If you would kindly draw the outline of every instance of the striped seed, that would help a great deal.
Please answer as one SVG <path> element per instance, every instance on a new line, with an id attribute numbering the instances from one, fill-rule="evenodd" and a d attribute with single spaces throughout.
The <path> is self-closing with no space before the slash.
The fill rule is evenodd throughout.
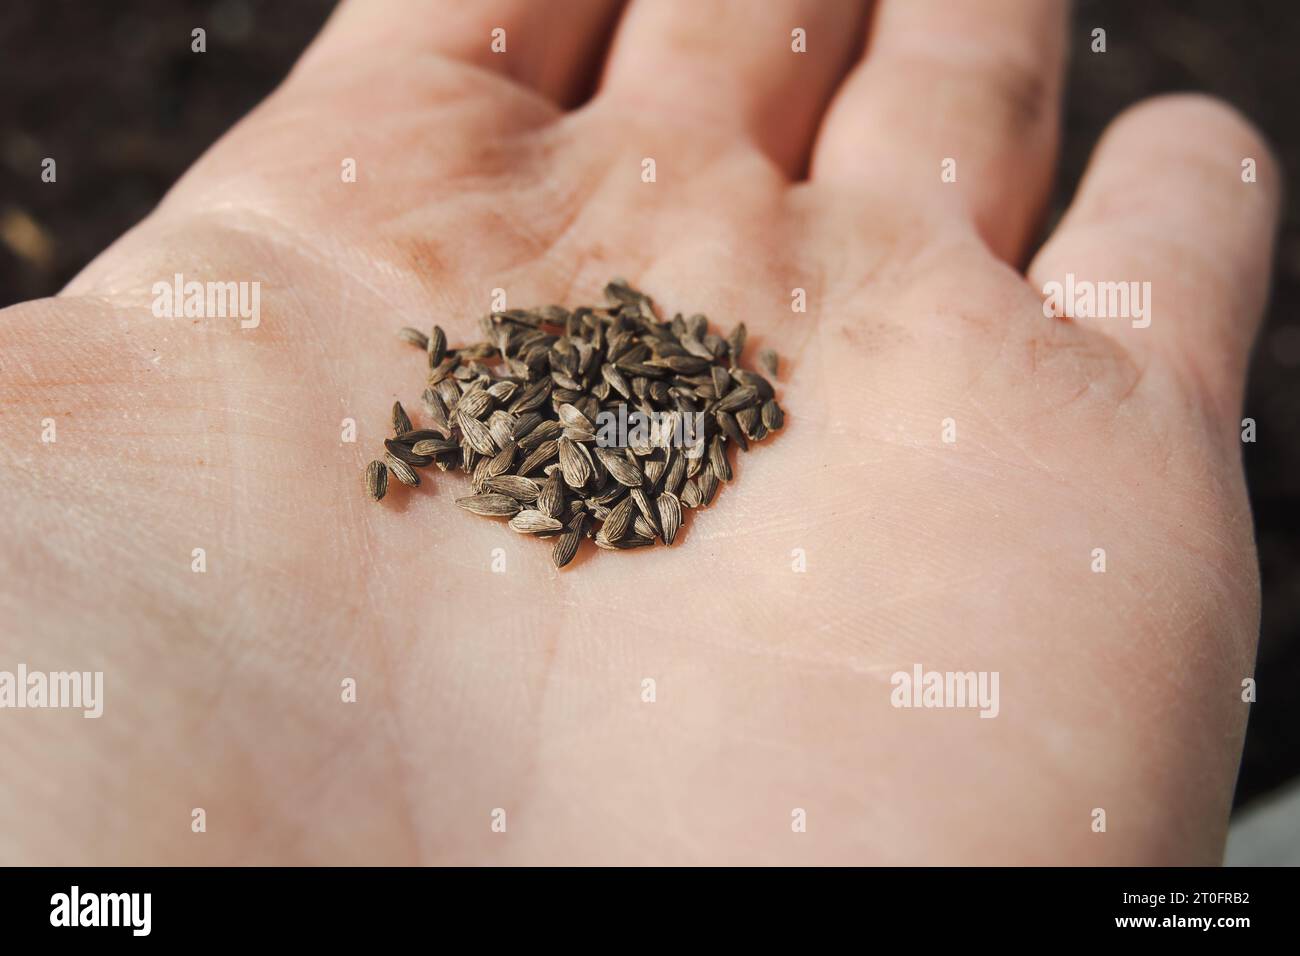
<path id="1" fill-rule="evenodd" d="M 603 464 L 610 474 L 619 484 L 632 488 L 640 488 L 646 479 L 640 468 L 633 464 L 621 453 L 612 449 L 602 448 L 597 448 L 595 452 L 597 459 Z"/>
<path id="2" fill-rule="evenodd" d="M 366 488 L 368 496 L 375 501 L 379 501 L 386 495 L 388 470 L 382 461 L 372 460 L 367 467 L 365 477 Z"/>
<path id="3" fill-rule="evenodd" d="M 558 568 L 562 568 L 571 562 L 576 554 L 581 541 L 586 520 L 586 513 L 578 513 L 569 523 L 565 532 L 555 542 L 552 552 L 552 558 L 554 565 Z"/>
<path id="4" fill-rule="evenodd" d="M 530 453 L 520 465 L 516 473 L 520 475 L 525 476 L 558 456 L 558 441 L 548 440 L 543 442 L 534 449 Z"/>
<path id="5" fill-rule="evenodd" d="M 463 416 L 457 415 L 457 423 L 465 439 L 473 450 L 483 455 L 494 456 L 499 451 L 487 426 L 474 417 Z"/>
<path id="6" fill-rule="evenodd" d="M 534 534 L 544 534 L 560 531 L 563 527 L 562 523 L 557 519 L 536 510 L 522 510 L 508 522 L 511 529 L 521 533 Z"/>
<path id="7" fill-rule="evenodd" d="M 784 424 L 784 416 L 783 411 L 777 402 L 773 399 L 769 399 L 762 405 L 761 420 L 764 427 L 773 431 L 780 430 Z"/>
<path id="8" fill-rule="evenodd" d="M 409 327 L 404 327 L 398 331 L 399 338 L 408 343 L 416 346 L 421 349 L 427 349 L 429 338 L 422 332 L 417 329 Z"/>
<path id="9" fill-rule="evenodd" d="M 492 492 L 507 495 L 521 502 L 536 502 L 539 498 L 540 489 L 537 483 L 533 480 L 515 475 L 506 475 L 490 476 L 485 483 L 487 489 Z"/>
<path id="10" fill-rule="evenodd" d="M 662 537 L 665 545 L 672 545 L 681 527 L 682 518 L 681 503 L 675 494 L 666 492 L 658 496 L 656 501 Z"/>
<path id="11" fill-rule="evenodd" d="M 398 401 L 393 404 L 391 415 L 391 421 L 394 435 L 400 435 L 412 430 L 412 424 L 400 401 Z"/>
<path id="12" fill-rule="evenodd" d="M 537 497 L 538 510 L 557 518 L 561 517 L 564 501 L 564 488 L 562 482 L 561 471 L 557 469 L 550 474 Z"/>
<path id="13" fill-rule="evenodd" d="M 485 493 L 458 498 L 454 502 L 460 507 L 475 514 L 494 517 L 513 516 L 521 510 L 519 502 L 515 499 L 507 495 L 495 493 Z"/>
<path id="14" fill-rule="evenodd" d="M 562 437 L 558 441 L 558 454 L 565 482 L 570 488 L 579 489 L 584 487 L 592 476 L 592 467 L 584 449 L 569 438 Z"/>
<path id="15" fill-rule="evenodd" d="M 390 452 L 386 452 L 383 461 L 389 472 L 401 482 L 409 486 L 416 487 L 420 484 L 420 477 L 411 466 L 395 456 Z"/>

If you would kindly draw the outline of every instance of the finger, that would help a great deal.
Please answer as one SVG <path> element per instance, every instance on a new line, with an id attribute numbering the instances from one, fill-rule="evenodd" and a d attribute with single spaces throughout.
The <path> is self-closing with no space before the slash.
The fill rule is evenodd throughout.
<path id="1" fill-rule="evenodd" d="M 372 55 L 406 63 L 405 54 L 434 54 L 503 74 L 566 107 L 579 101 L 593 80 L 624 0 L 423 0 L 346 0 L 331 18 L 318 40 L 303 58 L 301 70 L 326 69 L 360 55 Z"/>
<path id="2" fill-rule="evenodd" d="M 857 0 L 764 0 L 758 3 L 741 0 L 633 0 L 618 28 L 600 95 L 620 103 L 624 109 L 658 116 L 678 127 L 699 127 L 749 137 L 786 172 L 796 176 L 805 166 L 813 131 L 836 84 L 851 63 L 866 15 L 866 4 Z"/>
<path id="3" fill-rule="evenodd" d="M 1066 216 L 1030 266 L 1029 280 L 1063 305 L 1070 300 L 1075 321 L 1100 328 L 1123 342 L 1130 352 L 1142 360 L 1168 360 L 1179 377 L 1225 409 L 1239 406 L 1250 344 L 1265 305 L 1281 188 L 1278 167 L 1261 135 L 1235 110 L 1212 98 L 1194 94 L 1151 99 L 1124 112 L 1104 133 Z"/>
<path id="4" fill-rule="evenodd" d="M 953 3 L 946 0 L 883 0 L 872 24 L 866 55 L 837 94 L 815 145 L 812 179 L 861 182 L 866 176 L 914 194 L 942 189 L 962 204 L 994 251 L 1012 262 L 1024 251 L 1049 193 L 1056 150 L 1068 5 L 1060 0 L 984 0 L 978 3 Z"/>

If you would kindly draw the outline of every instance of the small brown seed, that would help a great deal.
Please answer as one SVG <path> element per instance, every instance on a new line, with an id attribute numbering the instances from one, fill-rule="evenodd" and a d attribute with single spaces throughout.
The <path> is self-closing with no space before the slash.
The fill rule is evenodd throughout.
<path id="1" fill-rule="evenodd" d="M 719 435 L 715 435 L 711 441 L 709 451 L 710 470 L 723 482 L 729 482 L 732 476 L 732 472 L 726 455 L 724 443 Z"/>
<path id="2" fill-rule="evenodd" d="M 568 530 L 557 539 L 552 551 L 552 560 L 557 568 L 562 568 L 572 561 L 577 552 L 582 536 L 586 515 L 580 513 L 574 517 L 568 526 Z"/>
<path id="3" fill-rule="evenodd" d="M 685 455 L 678 451 L 673 454 L 673 459 L 664 477 L 663 490 L 672 494 L 677 495 L 682 485 L 685 476 L 686 460 Z"/>
<path id="4" fill-rule="evenodd" d="M 757 388 L 750 386 L 742 386 L 732 390 L 720 399 L 718 405 L 718 410 L 728 412 L 735 412 L 755 404 L 760 400 Z"/>
<path id="5" fill-rule="evenodd" d="M 595 453 L 598 460 L 608 469 L 609 473 L 618 483 L 631 488 L 639 488 L 644 482 L 645 478 L 640 468 L 628 461 L 627 457 L 621 453 L 612 449 L 602 448 L 597 448 Z"/>
<path id="6" fill-rule="evenodd" d="M 657 510 L 649 497 L 642 488 L 630 489 L 629 496 L 646 522 L 657 532 L 658 528 L 658 519 Z"/>
<path id="7" fill-rule="evenodd" d="M 384 445 L 388 452 L 409 465 L 417 468 L 426 467 L 434 462 L 432 456 L 415 453 L 411 447 L 395 439 L 384 439 Z"/>
<path id="8" fill-rule="evenodd" d="M 548 440 L 557 439 L 562 433 L 565 427 L 558 421 L 552 420 L 542 422 L 534 427 L 523 437 L 518 439 L 520 450 L 531 451 L 539 447 Z"/>
<path id="9" fill-rule="evenodd" d="M 400 401 L 398 401 L 393 404 L 391 416 L 394 435 L 400 435 L 412 430 L 412 424 Z"/>
<path id="10" fill-rule="evenodd" d="M 558 454 L 565 482 L 570 488 L 579 489 L 585 486 L 592 475 L 592 469 L 590 461 L 583 450 L 571 439 L 562 437 L 558 441 Z"/>
<path id="11" fill-rule="evenodd" d="M 739 364 L 740 357 L 747 339 L 747 329 L 744 322 L 739 322 L 727 339 L 727 344 L 730 356 L 730 364 L 734 367 Z"/>
<path id="12" fill-rule="evenodd" d="M 697 485 L 694 479 L 688 479 L 684 483 L 680 497 L 681 506 L 692 509 L 698 507 L 700 503 L 699 490 Z"/>
<path id="13" fill-rule="evenodd" d="M 558 442 L 554 440 L 547 440 L 538 445 L 524 460 L 517 469 L 517 474 L 523 476 L 527 475 L 553 459 L 558 455 Z"/>
<path id="14" fill-rule="evenodd" d="M 435 438 L 431 439 L 422 439 L 417 441 L 411 446 L 411 450 L 415 455 L 424 456 L 434 456 L 445 453 L 459 450 L 459 443 L 450 439 Z"/>
<path id="15" fill-rule="evenodd" d="M 416 346 L 422 349 L 426 349 L 428 345 L 428 337 L 422 332 L 417 329 L 409 327 L 404 327 L 398 331 L 399 338 L 408 343 Z"/>
<path id="16" fill-rule="evenodd" d="M 720 398 L 728 392 L 732 384 L 732 379 L 725 369 L 719 366 L 713 366 L 711 372 L 712 384 L 716 397 Z"/>
<path id="17" fill-rule="evenodd" d="M 494 517 L 513 516 L 521 510 L 519 502 L 515 499 L 507 495 L 495 493 L 486 493 L 458 498 L 454 502 L 460 507 L 475 514 Z"/>
<path id="18" fill-rule="evenodd" d="M 538 500 L 540 489 L 537 483 L 531 479 L 517 476 L 504 474 L 490 477 L 485 482 L 487 490 L 507 495 L 521 502 L 534 502 Z"/>
<path id="19" fill-rule="evenodd" d="M 426 388 L 422 395 L 422 405 L 426 414 L 430 419 L 434 429 L 444 438 L 449 438 L 451 433 L 445 406 L 433 388 Z"/>
<path id="20" fill-rule="evenodd" d="M 509 440 L 497 455 L 490 459 L 487 469 L 488 476 L 493 477 L 505 474 L 512 465 L 516 449 L 515 441 Z"/>
<path id="21" fill-rule="evenodd" d="M 367 466 L 365 478 L 367 492 L 370 498 L 376 501 L 380 500 L 385 496 L 387 488 L 387 469 L 382 461 L 374 460 Z"/>
<path id="22" fill-rule="evenodd" d="M 770 378 L 777 378 L 778 374 L 779 359 L 777 354 L 772 348 L 764 348 L 758 352 L 758 361 Z"/>
<path id="23" fill-rule="evenodd" d="M 441 327 L 435 324 L 432 330 L 432 335 L 426 337 L 425 342 L 428 358 L 428 368 L 433 369 L 439 367 L 446 357 L 447 341 L 445 333 Z"/>
<path id="24" fill-rule="evenodd" d="M 672 545 L 680 529 L 682 520 L 681 504 L 675 494 L 665 492 L 659 496 L 656 502 L 663 540 L 666 545 Z"/>
<path id="25" fill-rule="evenodd" d="M 707 507 L 711 502 L 717 490 L 719 482 L 717 477 L 710 467 L 703 470 L 698 483 L 699 487 L 700 506 Z"/>
<path id="26" fill-rule="evenodd" d="M 626 497 L 611 509 L 602 526 L 601 533 L 609 542 L 616 542 L 626 535 L 632 527 L 635 511 L 635 505 L 630 497 Z"/>
<path id="27" fill-rule="evenodd" d="M 420 477 L 411 466 L 395 456 L 390 452 L 386 452 L 383 460 L 389 472 L 401 482 L 409 486 L 416 487 L 420 484 Z"/>
<path id="28" fill-rule="evenodd" d="M 780 430 L 784 424 L 784 416 L 783 411 L 777 402 L 773 399 L 769 399 L 762 407 L 761 418 L 764 427 L 773 431 Z"/>
<path id="29" fill-rule="evenodd" d="M 514 516 L 509 523 L 511 529 L 521 533 L 540 534 L 557 532 L 564 528 L 559 520 L 536 510 L 523 510 Z"/>
<path id="30" fill-rule="evenodd" d="M 487 426 L 475 418 L 457 415 L 457 423 L 465 439 L 473 450 L 483 455 L 493 456 L 499 451 Z"/>
<path id="31" fill-rule="evenodd" d="M 456 406 L 454 413 L 455 421 L 458 423 L 466 417 L 470 417 L 481 420 L 486 412 L 490 409 L 493 401 L 492 396 L 484 389 L 476 387 L 464 394 Z"/>
<path id="32" fill-rule="evenodd" d="M 749 447 L 747 438 L 738 425 L 735 416 L 728 412 L 719 411 L 714 414 L 717 421 L 728 441 L 739 445 L 744 450 L 748 451 Z"/>
<path id="33" fill-rule="evenodd" d="M 538 510 L 557 518 L 561 517 L 564 504 L 564 490 L 561 470 L 557 469 L 552 472 L 543 486 L 537 498 Z"/>

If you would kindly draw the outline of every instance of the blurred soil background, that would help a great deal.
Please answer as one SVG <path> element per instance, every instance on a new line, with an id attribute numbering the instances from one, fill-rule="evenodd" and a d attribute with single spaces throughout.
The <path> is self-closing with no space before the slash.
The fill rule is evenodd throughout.
<path id="1" fill-rule="evenodd" d="M 0 12 L 0 306 L 55 293 L 104 247 L 147 214 L 173 182 L 211 143 L 275 87 L 325 20 L 333 0 L 113 0 L 6 0 Z M 1300 4 L 1291 0 L 1083 0 L 1076 5 L 1063 148 L 1052 219 L 1063 210 L 1103 127 L 1124 106 L 1160 92 L 1198 90 L 1220 95 L 1245 112 L 1270 138 L 1288 173 L 1290 189 L 1281 231 L 1270 312 L 1256 351 L 1245 414 L 1258 422 L 1258 441 L 1244 447 L 1259 544 L 1264 592 L 1258 702 L 1253 707 L 1237 795 L 1238 808 L 1300 775 L 1300 500 L 1300 321 L 1300 59 Z M 207 53 L 190 52 L 190 30 L 207 29 Z M 1107 53 L 1090 52 L 1090 33 L 1098 26 L 1106 31 Z M 42 158 L 57 158 L 57 183 L 40 181 Z"/>

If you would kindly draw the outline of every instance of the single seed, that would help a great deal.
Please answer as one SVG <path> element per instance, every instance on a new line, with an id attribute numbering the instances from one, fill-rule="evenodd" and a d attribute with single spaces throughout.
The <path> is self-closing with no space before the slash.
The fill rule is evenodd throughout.
<path id="1" fill-rule="evenodd" d="M 763 404 L 761 415 L 761 420 L 764 427 L 773 431 L 779 430 L 783 427 L 784 421 L 784 416 L 783 411 L 777 402 L 773 399 L 770 399 Z"/>
<path id="2" fill-rule="evenodd" d="M 684 484 L 680 498 L 680 502 L 684 507 L 692 509 L 698 507 L 700 503 L 699 490 L 697 485 L 694 479 L 687 479 Z"/>
<path id="3" fill-rule="evenodd" d="M 460 507 L 475 514 L 494 517 L 513 516 L 521 510 L 519 502 L 515 499 L 507 495 L 495 493 L 486 493 L 458 498 L 454 502 Z"/>
<path id="4" fill-rule="evenodd" d="M 631 529 L 635 512 L 635 505 L 630 497 L 626 497 L 611 509 L 602 526 L 601 532 L 608 541 L 615 542 L 622 538 Z"/>
<path id="5" fill-rule="evenodd" d="M 680 451 L 673 455 L 673 459 L 664 477 L 663 490 L 674 495 L 678 494 L 685 476 L 686 458 Z"/>
<path id="6" fill-rule="evenodd" d="M 400 435 L 412 430 L 412 424 L 400 401 L 398 401 L 393 404 L 391 416 L 394 435 Z"/>
<path id="7" fill-rule="evenodd" d="M 729 482 L 732 477 L 732 472 L 726 456 L 725 447 L 720 435 L 715 435 L 711 441 L 709 451 L 709 457 L 710 469 L 721 482 Z"/>
<path id="8" fill-rule="evenodd" d="M 772 348 L 764 348 L 758 352 L 758 359 L 759 363 L 770 378 L 777 378 L 779 361 L 777 353 Z"/>
<path id="9" fill-rule="evenodd" d="M 716 398 L 721 398 L 730 388 L 733 380 L 724 368 L 714 365 L 711 370 L 712 384 Z"/>
<path id="10" fill-rule="evenodd" d="M 416 346 L 422 349 L 426 349 L 428 345 L 428 337 L 422 332 L 417 329 L 409 327 L 405 327 L 399 330 L 398 335 L 403 341 Z"/>
<path id="11" fill-rule="evenodd" d="M 538 510 L 557 518 L 561 517 L 564 501 L 564 490 L 562 482 L 561 471 L 557 470 L 552 471 L 537 497 Z"/>
<path id="12" fill-rule="evenodd" d="M 429 369 L 438 368 L 446 357 L 447 343 L 446 335 L 440 326 L 434 324 L 431 336 L 426 337 L 425 344 L 427 351 Z"/>
<path id="13" fill-rule="evenodd" d="M 745 451 L 749 450 L 748 440 L 738 425 L 735 416 L 728 412 L 719 411 L 714 414 L 717 421 L 728 441 L 739 445 Z"/>
<path id="14" fill-rule="evenodd" d="M 514 475 L 505 475 L 489 476 L 485 483 L 486 488 L 493 492 L 507 495 L 521 502 L 536 502 L 539 498 L 540 488 L 534 480 Z"/>
<path id="15" fill-rule="evenodd" d="M 386 495 L 388 470 L 382 461 L 372 460 L 367 467 L 365 477 L 367 493 L 375 502 L 380 500 Z"/>
<path id="16" fill-rule="evenodd" d="M 664 545 L 672 545 L 681 526 L 682 516 L 680 501 L 675 494 L 665 492 L 659 496 L 656 502 Z"/>
<path id="17" fill-rule="evenodd" d="M 698 481 L 700 506 L 707 507 L 711 502 L 717 490 L 719 482 L 718 477 L 713 471 L 711 467 L 703 469 L 699 482 Z"/>
<path id="18" fill-rule="evenodd" d="M 489 429 L 486 425 L 472 417 L 457 415 L 457 423 L 465 439 L 473 450 L 483 455 L 494 456 L 498 451 Z"/>
<path id="19" fill-rule="evenodd" d="M 730 355 L 730 364 L 734 367 L 738 365 L 747 337 L 747 329 L 744 322 L 739 322 L 727 339 L 727 344 Z"/>
<path id="20" fill-rule="evenodd" d="M 718 402 L 718 411 L 733 412 L 741 410 L 758 402 L 759 398 L 758 390 L 753 386 L 745 385 L 732 390 Z"/>
<path id="21" fill-rule="evenodd" d="M 558 441 L 548 440 L 537 446 L 519 466 L 517 474 L 525 476 L 556 457 L 558 453 Z"/>
<path id="22" fill-rule="evenodd" d="M 470 417 L 481 420 L 492 404 L 492 396 L 482 389 L 477 387 L 465 393 L 457 404 L 454 412 L 454 416 L 457 423 L 466 417 Z"/>
<path id="23" fill-rule="evenodd" d="M 384 445 L 388 452 L 407 464 L 417 468 L 426 467 L 434 462 L 432 456 L 415 453 L 411 447 L 395 439 L 384 439 Z"/>
<path id="24" fill-rule="evenodd" d="M 459 443 L 451 439 L 437 438 L 416 440 L 411 447 L 411 451 L 416 455 L 423 456 L 434 456 L 459 449 Z"/>
<path id="25" fill-rule="evenodd" d="M 420 482 L 419 476 L 411 466 L 395 456 L 390 452 L 386 452 L 383 461 L 389 472 L 402 483 L 414 487 L 419 486 Z"/>
<path id="26" fill-rule="evenodd" d="M 521 533 L 540 534 L 560 531 L 563 527 L 562 523 L 557 519 L 536 510 L 522 510 L 508 522 L 511 529 Z"/>
<path id="27" fill-rule="evenodd" d="M 569 438 L 561 437 L 558 442 L 558 454 L 565 482 L 570 487 L 576 489 L 584 487 L 592 476 L 592 469 L 590 461 L 586 456 L 583 449 Z"/>
<path id="28" fill-rule="evenodd" d="M 562 568 L 571 562 L 576 554 L 582 538 L 586 515 L 580 512 L 570 522 L 566 531 L 557 539 L 552 551 L 552 560 L 557 568 Z"/>
<path id="29" fill-rule="evenodd" d="M 644 483 L 645 477 L 640 469 L 629 461 L 624 455 L 612 449 L 597 448 L 595 453 L 598 460 L 608 469 L 609 473 L 618 483 L 631 488 L 638 488 Z"/>
<path id="30" fill-rule="evenodd" d="M 629 496 L 636 506 L 641 515 L 653 530 L 658 531 L 658 519 L 657 510 L 649 497 L 643 489 L 637 488 L 630 491 Z"/>

